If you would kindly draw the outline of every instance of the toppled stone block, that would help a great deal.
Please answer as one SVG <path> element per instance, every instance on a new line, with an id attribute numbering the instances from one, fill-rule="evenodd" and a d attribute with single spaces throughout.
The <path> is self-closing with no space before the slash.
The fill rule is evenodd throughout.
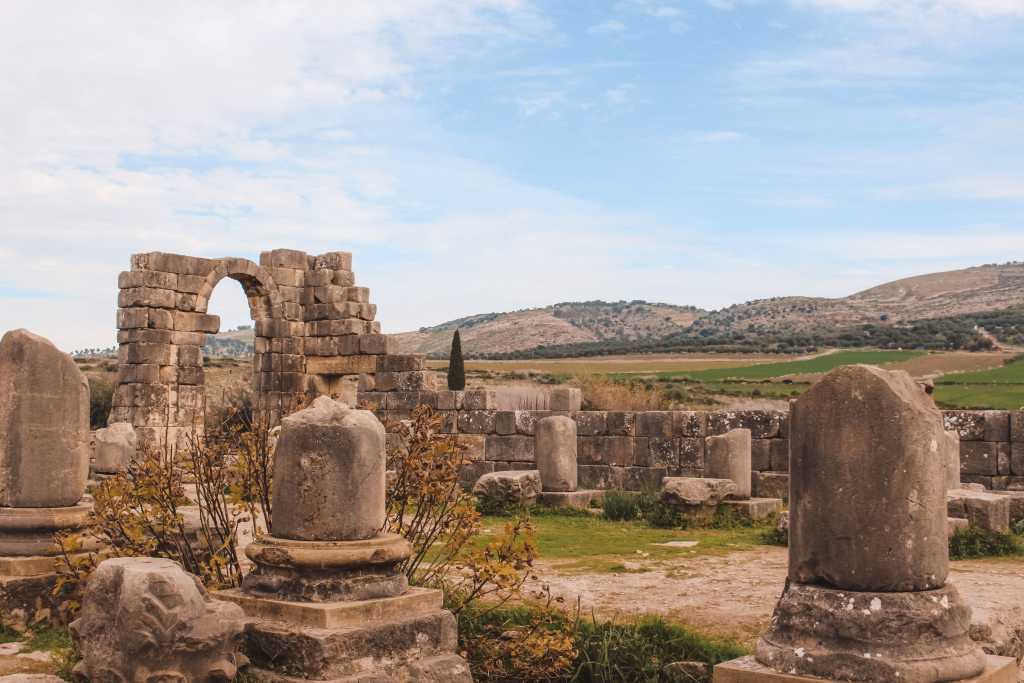
<path id="1" fill-rule="evenodd" d="M 685 509 L 697 507 L 715 507 L 729 496 L 735 493 L 736 487 L 735 483 L 729 479 L 696 478 L 686 477 L 668 477 L 663 480 L 660 496 L 661 501 L 667 505 Z"/>
<path id="2" fill-rule="evenodd" d="M 129 464 L 135 460 L 137 451 L 137 439 L 134 428 L 130 423 L 114 423 L 95 432 L 94 459 L 94 468 L 97 473 L 112 474 L 125 471 Z"/>
<path id="3" fill-rule="evenodd" d="M 473 488 L 473 494 L 479 497 L 500 505 L 529 505 L 534 503 L 542 490 L 540 472 L 536 470 L 510 470 L 483 474 Z"/>
<path id="4" fill-rule="evenodd" d="M 211 599 L 197 579 L 171 560 L 151 558 L 116 558 L 103 561 L 90 577 L 85 591 L 80 618 L 71 624 L 72 634 L 83 659 L 75 668 L 76 675 L 95 681 L 126 681 L 171 680 L 192 681 L 233 680 L 238 668 L 248 662 L 239 650 L 246 621 L 243 611 L 236 605 Z"/>
<path id="5" fill-rule="evenodd" d="M 947 508 L 949 517 L 967 519 L 972 525 L 985 529 L 1002 533 L 1008 533 L 1010 528 L 1010 508 L 1011 500 L 1008 496 L 995 493 L 962 489 L 954 489 L 947 492 Z"/>

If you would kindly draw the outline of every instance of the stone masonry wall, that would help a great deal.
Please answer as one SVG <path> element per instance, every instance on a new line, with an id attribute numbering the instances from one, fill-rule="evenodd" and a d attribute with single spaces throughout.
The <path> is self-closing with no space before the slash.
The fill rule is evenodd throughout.
<path id="1" fill-rule="evenodd" d="M 471 390 L 463 391 L 361 392 L 358 400 L 377 413 L 383 421 L 405 419 L 416 405 L 427 404 L 445 416 L 445 433 L 454 434 L 465 447 L 470 462 L 464 469 L 463 483 L 470 486 L 479 476 L 492 471 L 534 469 L 534 425 L 539 419 L 552 415 L 569 415 L 578 425 L 579 488 L 641 490 L 658 487 L 663 476 L 702 476 L 704 469 L 705 439 L 740 427 L 752 430 L 753 496 L 788 498 L 789 442 L 789 415 L 782 411 L 572 411 L 497 410 L 494 391 Z M 997 489 L 1024 489 L 1024 412 L 988 411 L 944 411 L 947 429 L 960 433 L 962 480 Z"/>

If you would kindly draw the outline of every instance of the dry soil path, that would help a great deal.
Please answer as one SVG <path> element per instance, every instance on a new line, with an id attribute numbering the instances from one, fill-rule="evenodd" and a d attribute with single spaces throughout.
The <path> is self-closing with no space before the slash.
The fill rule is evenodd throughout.
<path id="1" fill-rule="evenodd" d="M 765 629 L 786 577 L 787 552 L 785 548 L 765 547 L 722 555 L 685 557 L 666 561 L 638 561 L 627 564 L 628 573 L 562 574 L 556 563 L 544 562 L 539 567 L 539 583 L 547 585 L 570 606 L 578 602 L 583 610 L 607 617 L 617 614 L 658 614 L 692 625 L 705 632 L 735 638 L 750 646 Z M 1020 657 L 1024 652 L 1024 559 L 963 561 L 952 563 L 950 578 L 974 609 L 972 628 L 975 639 L 991 643 L 993 651 Z"/>

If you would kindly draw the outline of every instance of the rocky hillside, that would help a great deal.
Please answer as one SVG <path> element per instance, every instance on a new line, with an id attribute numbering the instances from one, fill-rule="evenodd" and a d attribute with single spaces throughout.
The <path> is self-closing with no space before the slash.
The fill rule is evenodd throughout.
<path id="1" fill-rule="evenodd" d="M 970 316 L 1024 306 L 1024 263 L 1014 262 L 905 278 L 837 299 L 794 296 L 753 301 L 710 312 L 667 304 L 590 302 L 557 304 L 546 308 L 473 316 L 397 336 L 404 352 L 446 354 L 455 328 L 461 329 L 464 351 L 470 354 L 505 354 L 546 347 L 555 355 L 598 352 L 627 352 L 632 348 L 664 351 L 688 348 L 687 338 L 709 348 L 723 348 L 734 341 L 743 346 L 759 347 L 758 339 L 768 340 L 769 347 L 778 349 L 780 338 L 815 337 L 810 343 L 829 343 L 830 338 L 864 326 L 901 331 L 889 343 L 916 345 L 917 337 L 900 329 L 916 326 L 922 320 L 942 319 L 935 331 L 929 326 L 917 335 L 948 335 L 952 349 L 960 347 L 957 339 L 973 336 Z M 1015 335 L 1024 331 L 1013 329 L 1019 317 L 1016 313 L 1006 327 Z M 865 337 L 862 345 L 872 346 L 872 339 Z M 950 326 L 958 329 L 948 334 Z"/>
<path id="2" fill-rule="evenodd" d="M 687 330 L 705 312 L 693 307 L 636 301 L 618 302 L 591 301 L 555 304 L 544 308 L 530 309 L 507 313 L 494 313 L 472 316 L 411 332 L 396 335 L 403 353 L 448 354 L 454 330 L 460 329 L 464 350 L 470 353 L 502 353 L 545 346 L 555 346 L 591 342 L 640 340 L 667 336 Z"/>
<path id="3" fill-rule="evenodd" d="M 1024 305 L 1024 263 L 986 265 L 960 270 L 911 277 L 884 284 L 843 298 L 834 299 L 802 297 L 787 297 L 754 301 L 733 306 L 708 314 L 694 324 L 692 331 L 719 334 L 730 332 L 753 333 L 792 333 L 805 334 L 862 324 L 897 324 L 925 319 L 948 318 Z"/>

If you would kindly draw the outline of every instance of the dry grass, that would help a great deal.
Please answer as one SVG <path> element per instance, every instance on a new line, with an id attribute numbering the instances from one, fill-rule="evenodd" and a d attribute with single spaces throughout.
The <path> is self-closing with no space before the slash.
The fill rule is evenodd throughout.
<path id="1" fill-rule="evenodd" d="M 648 389 L 642 384 L 634 382 L 618 382 L 601 375 L 580 375 L 572 382 L 582 389 L 584 410 L 614 410 L 627 411 L 666 410 L 672 407 L 666 397 L 656 388 Z"/>
<path id="2" fill-rule="evenodd" d="M 466 361 L 466 371 L 486 371 L 495 373 L 534 372 L 558 375 L 610 374 L 622 373 L 651 374 L 744 366 L 762 362 L 779 362 L 798 358 L 794 356 L 772 354 L 674 354 L 670 355 L 617 356 L 598 358 L 534 359 L 499 361 Z M 436 369 L 447 368 L 447 360 L 427 361 L 430 367 Z"/>

